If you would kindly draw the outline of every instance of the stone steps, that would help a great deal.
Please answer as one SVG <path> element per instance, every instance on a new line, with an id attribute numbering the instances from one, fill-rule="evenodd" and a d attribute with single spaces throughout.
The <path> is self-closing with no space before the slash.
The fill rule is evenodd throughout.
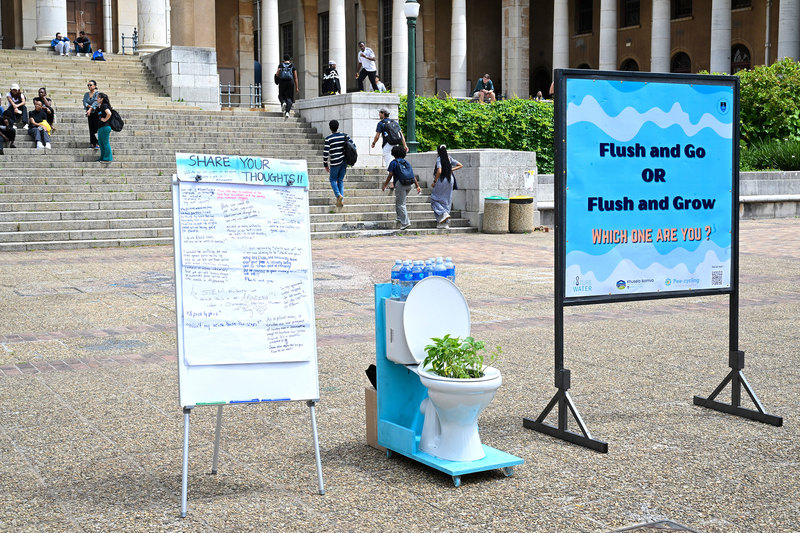
<path id="1" fill-rule="evenodd" d="M 18 130 L 15 150 L 7 148 L 0 158 L 0 250 L 16 250 L 129 246 L 172 243 L 172 182 L 176 152 L 258 156 L 266 158 L 306 159 L 309 171 L 309 206 L 312 238 L 409 233 L 435 233 L 473 231 L 454 211 L 450 230 L 438 230 L 430 208 L 428 188 L 422 195 L 410 194 L 407 206 L 414 226 L 403 233 L 396 228 L 393 193 L 379 190 L 387 172 L 380 168 L 349 168 L 345 182 L 345 206 L 337 209 L 322 162 L 322 138 L 310 125 L 297 117 L 284 118 L 280 113 L 237 109 L 208 112 L 171 101 L 137 58 L 119 58 L 100 65 L 71 59 L 62 63 L 56 55 L 42 60 L 41 53 L 0 50 L 0 62 L 21 66 L 15 70 L 30 100 L 39 86 L 46 86 L 56 102 L 57 118 L 52 150 L 37 150 L 26 130 Z M 114 163 L 97 164 L 98 152 L 88 147 L 88 129 L 81 102 L 86 79 L 97 79 L 125 120 L 125 130 L 111 134 Z"/>

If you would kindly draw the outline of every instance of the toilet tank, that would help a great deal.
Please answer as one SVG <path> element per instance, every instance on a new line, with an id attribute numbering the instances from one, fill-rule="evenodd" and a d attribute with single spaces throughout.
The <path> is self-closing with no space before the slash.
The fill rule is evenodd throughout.
<path id="1" fill-rule="evenodd" d="M 408 346 L 405 333 L 403 315 L 405 302 L 391 299 L 385 299 L 386 331 L 386 354 L 388 359 L 396 363 L 405 365 L 418 364 L 421 362 L 416 359 L 411 352 Z M 424 353 L 422 356 L 424 360 Z"/>

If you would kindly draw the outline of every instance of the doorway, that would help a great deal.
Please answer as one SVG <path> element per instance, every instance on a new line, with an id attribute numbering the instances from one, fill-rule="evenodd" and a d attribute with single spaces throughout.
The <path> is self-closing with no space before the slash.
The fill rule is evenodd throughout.
<path id="1" fill-rule="evenodd" d="M 73 43 L 80 31 L 85 31 L 86 35 L 90 39 L 92 50 L 94 51 L 103 47 L 103 23 L 102 0 L 66 0 L 67 12 L 67 35 Z"/>

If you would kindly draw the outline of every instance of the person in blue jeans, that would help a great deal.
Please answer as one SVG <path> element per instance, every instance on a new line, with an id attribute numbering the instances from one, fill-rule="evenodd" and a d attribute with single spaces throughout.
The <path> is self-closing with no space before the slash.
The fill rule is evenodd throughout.
<path id="1" fill-rule="evenodd" d="M 329 171 L 329 178 L 332 190 L 336 198 L 336 203 L 337 207 L 343 207 L 343 182 L 347 168 L 347 163 L 345 159 L 344 148 L 348 136 L 343 133 L 338 132 L 339 124 L 337 120 L 330 120 L 329 127 L 332 133 L 324 139 L 323 163 L 326 170 Z"/>
<path id="2" fill-rule="evenodd" d="M 110 121 L 112 113 L 110 103 L 108 97 L 105 93 L 98 93 L 97 97 L 99 122 L 99 128 L 97 133 L 100 149 L 100 158 L 96 161 L 105 162 L 111 162 L 113 159 L 110 143 L 110 134 L 111 130 Z"/>

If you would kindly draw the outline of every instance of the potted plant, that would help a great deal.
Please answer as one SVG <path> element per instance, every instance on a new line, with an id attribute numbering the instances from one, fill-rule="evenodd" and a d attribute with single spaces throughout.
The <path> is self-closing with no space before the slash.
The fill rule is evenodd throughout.
<path id="1" fill-rule="evenodd" d="M 497 358 L 502 352 L 502 348 L 498 345 L 488 356 L 488 363 L 486 359 L 485 342 L 477 341 L 470 336 L 463 339 L 446 334 L 441 338 L 432 338 L 433 344 L 426 346 L 425 351 L 427 355 L 423 362 L 422 367 L 428 371 L 443 377 L 457 379 L 473 379 L 483 377 L 485 368 L 495 362 Z"/>

